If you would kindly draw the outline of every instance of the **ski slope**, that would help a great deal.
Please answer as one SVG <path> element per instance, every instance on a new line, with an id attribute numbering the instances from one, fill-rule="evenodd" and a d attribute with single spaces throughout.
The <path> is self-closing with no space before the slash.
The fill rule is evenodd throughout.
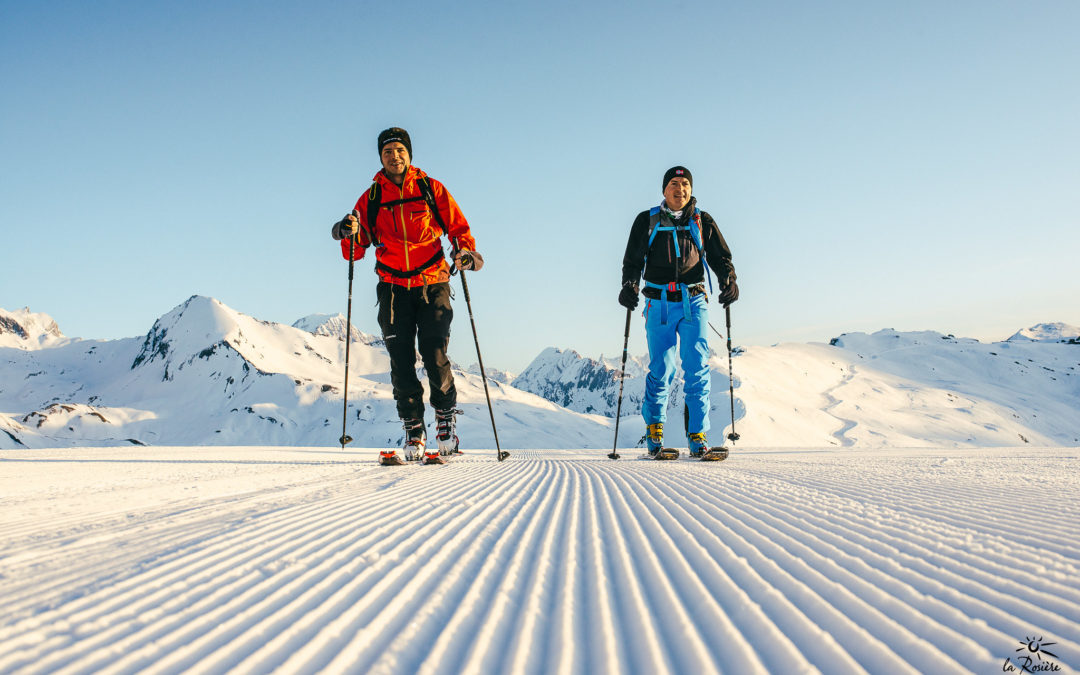
<path id="1" fill-rule="evenodd" d="M 659 673 L 907 673 L 998 673 L 1025 655 L 1071 673 L 1080 666 L 1080 477 L 1077 448 L 736 449 L 724 463 L 644 461 L 629 449 L 615 462 L 599 451 L 517 451 L 500 464 L 490 451 L 476 451 L 441 467 L 377 467 L 374 450 L 276 447 L 135 447 L 6 451 L 0 457 L 0 673 L 84 672 Z M 1045 645 L 1033 658 L 1027 642 Z"/>

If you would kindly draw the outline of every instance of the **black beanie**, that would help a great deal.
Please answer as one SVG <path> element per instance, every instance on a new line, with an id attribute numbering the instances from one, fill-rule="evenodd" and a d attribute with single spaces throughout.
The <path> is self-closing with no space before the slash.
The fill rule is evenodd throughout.
<path id="1" fill-rule="evenodd" d="M 691 172 L 683 166 L 676 166 L 669 169 L 664 175 L 662 186 L 662 191 L 665 190 L 667 185 L 673 177 L 685 177 L 689 182 L 692 189 L 693 185 L 693 181 Z"/>
<path id="2" fill-rule="evenodd" d="M 380 156 L 385 145 L 392 142 L 399 142 L 404 145 L 411 159 L 413 155 L 410 138 L 407 131 L 398 127 L 391 127 L 381 132 L 378 136 L 378 152 Z"/>

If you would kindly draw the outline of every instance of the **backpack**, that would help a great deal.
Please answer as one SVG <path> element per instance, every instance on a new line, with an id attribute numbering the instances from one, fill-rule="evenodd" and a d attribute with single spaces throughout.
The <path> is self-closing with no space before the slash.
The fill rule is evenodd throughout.
<path id="1" fill-rule="evenodd" d="M 442 232 L 446 236 L 450 235 L 442 217 L 437 208 L 429 177 L 425 176 L 416 180 L 422 196 L 381 202 L 381 185 L 376 181 L 368 191 L 367 220 L 373 246 L 381 246 L 375 235 L 375 225 L 379 209 L 422 200 L 427 204 Z M 381 262 L 377 261 L 374 267 L 386 273 L 399 278 L 406 278 L 418 275 L 428 268 L 445 259 L 441 244 L 438 251 L 431 259 L 411 270 L 402 271 L 388 266 Z"/>
<path id="2" fill-rule="evenodd" d="M 661 215 L 661 206 L 654 206 L 649 212 L 648 243 L 646 249 L 646 263 L 648 257 L 648 253 L 658 232 L 663 231 L 672 233 L 673 242 L 676 259 L 681 258 L 678 236 L 678 230 L 690 230 L 691 239 L 698 251 L 708 279 L 710 294 L 713 290 L 710 268 L 705 259 L 703 243 L 701 220 L 701 210 L 695 206 L 694 212 L 685 225 L 676 225 L 670 226 L 660 225 Z"/>

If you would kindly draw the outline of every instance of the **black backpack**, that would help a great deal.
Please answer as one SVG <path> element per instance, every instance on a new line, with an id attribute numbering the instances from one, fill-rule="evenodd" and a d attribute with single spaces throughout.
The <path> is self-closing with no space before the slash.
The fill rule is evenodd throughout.
<path id="1" fill-rule="evenodd" d="M 380 246 L 375 234 L 375 225 L 379 209 L 422 200 L 426 203 L 444 235 L 449 236 L 448 230 L 442 217 L 437 208 L 429 177 L 425 176 L 416 180 L 422 196 L 381 202 L 381 185 L 376 181 L 368 191 L 367 214 L 367 221 L 373 245 Z M 411 270 L 405 271 L 397 270 L 377 261 L 375 267 L 392 276 L 400 278 L 406 278 L 418 275 L 431 266 L 437 264 L 445 258 L 441 244 L 439 249 L 433 257 L 421 265 Z"/>

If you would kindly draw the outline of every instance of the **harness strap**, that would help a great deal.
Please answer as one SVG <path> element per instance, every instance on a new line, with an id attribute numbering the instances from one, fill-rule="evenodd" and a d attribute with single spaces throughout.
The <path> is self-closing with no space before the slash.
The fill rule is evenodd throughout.
<path id="1" fill-rule="evenodd" d="M 407 278 L 415 276 L 421 273 L 426 269 L 440 262 L 445 258 L 441 245 L 436 253 L 428 261 L 417 267 L 411 270 L 405 271 L 398 270 L 387 265 L 378 260 L 375 265 L 376 269 L 380 270 L 392 276 L 399 278 Z"/>
<path id="2" fill-rule="evenodd" d="M 683 313 L 683 318 L 687 320 L 691 320 L 689 284 L 670 282 L 666 284 L 659 284 L 645 280 L 644 287 L 657 289 L 661 291 L 660 301 L 661 317 L 661 324 L 666 326 L 668 318 L 668 305 L 670 301 L 667 299 L 666 292 L 670 292 L 681 291 L 681 302 Z"/>
<path id="3" fill-rule="evenodd" d="M 424 196 L 417 196 L 415 197 L 411 197 L 394 200 L 386 202 L 381 202 L 379 207 L 387 207 L 396 206 L 402 204 L 424 200 Z"/>

